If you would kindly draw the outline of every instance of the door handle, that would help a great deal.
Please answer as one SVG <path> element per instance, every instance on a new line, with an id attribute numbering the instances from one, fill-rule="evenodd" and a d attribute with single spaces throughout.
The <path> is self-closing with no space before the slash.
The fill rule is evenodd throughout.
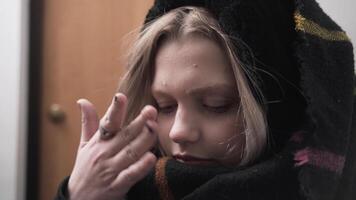
<path id="1" fill-rule="evenodd" d="M 49 117 L 50 121 L 52 121 L 54 123 L 59 124 L 57 123 L 62 123 L 64 120 L 65 122 L 66 114 L 63 108 L 58 104 L 52 104 L 49 109 Z"/>

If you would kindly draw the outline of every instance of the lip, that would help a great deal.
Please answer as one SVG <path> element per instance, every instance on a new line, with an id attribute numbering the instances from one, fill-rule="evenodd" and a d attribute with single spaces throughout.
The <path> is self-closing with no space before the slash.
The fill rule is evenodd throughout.
<path id="1" fill-rule="evenodd" d="M 181 162 L 189 164 L 211 164 L 217 162 L 213 159 L 201 158 L 189 155 L 185 155 L 177 154 L 179 155 L 174 155 L 173 158 L 178 161 Z"/>

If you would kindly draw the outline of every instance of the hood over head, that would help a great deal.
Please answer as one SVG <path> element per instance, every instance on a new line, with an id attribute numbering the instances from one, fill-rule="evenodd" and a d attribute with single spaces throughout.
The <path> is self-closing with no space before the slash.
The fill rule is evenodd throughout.
<path id="1" fill-rule="evenodd" d="M 352 128 L 353 116 L 354 61 L 351 41 L 345 33 L 319 6 L 314 0 L 296 0 L 292 1 L 276 0 L 156 0 L 146 17 L 145 23 L 149 22 L 171 10 L 183 6 L 197 6 L 206 8 L 217 18 L 222 28 L 233 40 L 238 56 L 245 65 L 255 72 L 259 86 L 265 98 L 269 130 L 273 142 L 272 149 L 276 152 L 280 151 L 291 137 L 290 133 L 297 130 L 306 130 L 306 134 L 301 148 L 295 153 L 297 164 L 300 168 L 299 179 L 303 195 L 311 199 L 333 199 L 339 185 L 340 181 L 346 183 L 345 174 L 351 172 L 349 167 L 344 167 L 346 162 L 353 164 L 355 159 L 347 160 L 346 154 L 356 156 L 355 152 L 351 152 L 350 138 L 355 138 Z"/>

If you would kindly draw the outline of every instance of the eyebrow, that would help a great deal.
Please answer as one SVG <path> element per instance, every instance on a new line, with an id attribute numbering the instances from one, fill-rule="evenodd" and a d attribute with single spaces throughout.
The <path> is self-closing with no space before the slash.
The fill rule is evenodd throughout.
<path id="1" fill-rule="evenodd" d="M 198 87 L 194 87 L 190 89 L 185 91 L 186 94 L 196 96 L 196 95 L 213 94 L 229 94 L 236 95 L 238 94 L 237 89 L 237 88 L 230 84 L 220 83 L 216 83 L 218 84 L 213 84 L 205 86 Z M 153 88 L 152 91 L 153 94 L 161 95 L 163 96 L 167 96 L 167 91 L 160 88 Z"/>
<path id="2" fill-rule="evenodd" d="M 228 93 L 232 93 L 233 95 L 235 89 L 236 88 L 231 85 L 227 84 L 214 84 L 212 85 L 200 87 L 197 87 L 190 89 L 186 91 L 185 90 L 186 94 L 196 95 L 201 94 L 208 94 L 212 92 L 215 93 L 224 93 L 222 94 Z"/>

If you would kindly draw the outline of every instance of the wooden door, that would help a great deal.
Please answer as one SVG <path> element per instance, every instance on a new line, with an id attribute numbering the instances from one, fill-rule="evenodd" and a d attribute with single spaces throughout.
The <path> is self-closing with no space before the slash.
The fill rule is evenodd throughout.
<path id="1" fill-rule="evenodd" d="M 154 0 L 44 0 L 43 37 L 42 72 L 41 123 L 39 137 L 39 199 L 44 200 L 52 199 L 56 191 L 59 182 L 72 171 L 80 135 L 80 112 L 76 102 L 79 98 L 87 98 L 95 104 L 100 115 L 104 113 L 117 87 L 119 79 L 124 71 L 123 60 L 125 49 L 122 44 L 129 38 L 128 33 L 137 28 L 143 23 L 144 17 Z M 64 120 L 55 120 L 50 113 L 51 108 L 65 114 Z"/>

